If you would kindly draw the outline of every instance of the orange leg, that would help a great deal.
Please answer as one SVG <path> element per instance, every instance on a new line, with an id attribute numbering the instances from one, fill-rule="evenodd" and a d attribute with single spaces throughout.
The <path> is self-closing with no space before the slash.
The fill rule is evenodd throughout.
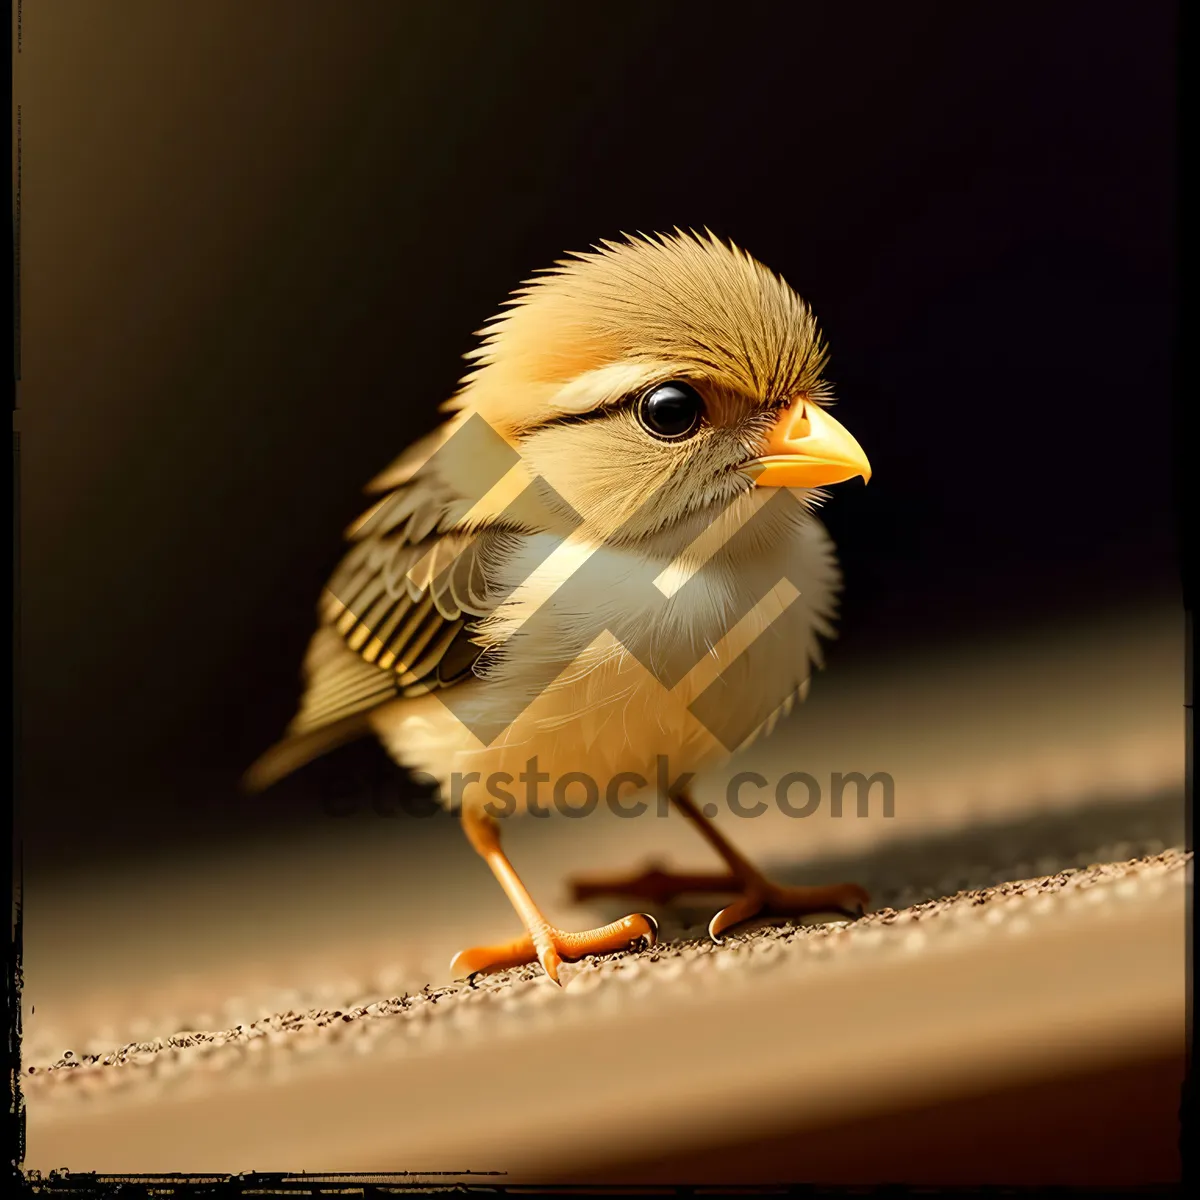
<path id="1" fill-rule="evenodd" d="M 572 961 L 594 954 L 603 954 L 627 948 L 641 941 L 654 945 L 658 924 L 647 914 L 634 914 L 602 927 L 578 933 L 565 932 L 552 927 L 540 911 L 501 848 L 498 828 L 494 819 L 487 814 L 464 808 L 462 818 L 464 831 L 475 850 L 487 862 L 525 927 L 526 935 L 508 942 L 463 950 L 452 959 L 451 971 L 457 978 L 538 961 L 551 979 L 558 983 L 558 969 L 563 960 Z"/>
<path id="2" fill-rule="evenodd" d="M 716 914 L 708 926 L 709 934 L 718 944 L 727 930 L 755 918 L 792 917 L 823 913 L 840 913 L 856 917 L 863 915 L 869 900 L 867 892 L 856 884 L 847 883 L 818 887 L 786 887 L 770 883 L 716 828 L 685 793 L 671 797 L 675 806 L 696 828 L 727 865 L 726 873 L 671 873 L 654 866 L 636 876 L 621 878 L 582 877 L 573 883 L 576 901 L 602 895 L 628 895 L 663 903 L 685 893 L 740 893 L 739 898 Z"/>

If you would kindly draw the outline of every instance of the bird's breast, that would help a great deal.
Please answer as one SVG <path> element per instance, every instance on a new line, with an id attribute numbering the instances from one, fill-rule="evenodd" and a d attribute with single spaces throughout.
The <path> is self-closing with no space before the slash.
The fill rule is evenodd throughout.
<path id="1" fill-rule="evenodd" d="M 395 756 L 447 783 L 453 774 L 480 773 L 475 795 L 487 799 L 487 781 L 497 775 L 520 776 L 536 758 L 536 771 L 549 776 L 548 791 L 561 776 L 586 772 L 603 792 L 616 775 L 639 775 L 651 786 L 665 768 L 672 777 L 717 763 L 771 723 L 807 682 L 833 602 L 838 577 L 829 541 L 819 523 L 812 521 L 791 533 L 800 545 L 763 544 L 755 561 L 666 559 L 630 548 L 554 542 L 542 535 L 529 535 L 513 547 L 497 583 L 505 597 L 481 626 L 481 677 L 444 695 L 397 708 L 377 728 Z"/>

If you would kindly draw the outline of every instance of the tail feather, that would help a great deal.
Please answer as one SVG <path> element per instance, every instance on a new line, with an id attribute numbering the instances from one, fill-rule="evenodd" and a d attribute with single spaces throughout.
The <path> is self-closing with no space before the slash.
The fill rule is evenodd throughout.
<path id="1" fill-rule="evenodd" d="M 370 729 L 368 714 L 360 713 L 303 734 L 285 737 L 260 756 L 242 777 L 242 788 L 251 793 L 261 792 L 314 759 L 368 733 Z"/>

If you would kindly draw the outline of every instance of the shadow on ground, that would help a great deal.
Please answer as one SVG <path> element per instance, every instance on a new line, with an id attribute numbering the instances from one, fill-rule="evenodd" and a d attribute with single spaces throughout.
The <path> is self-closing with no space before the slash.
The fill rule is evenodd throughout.
<path id="1" fill-rule="evenodd" d="M 866 853 L 828 855 L 795 864 L 771 864 L 767 871 L 776 882 L 790 885 L 823 884 L 852 879 L 867 888 L 874 908 L 903 908 L 960 892 L 1097 864 L 1151 856 L 1186 842 L 1185 800 L 1177 788 L 1169 788 L 1146 797 L 1125 801 L 1093 798 L 1066 809 L 979 824 L 960 829 L 897 839 Z M 700 903 L 690 900 L 657 906 L 641 903 L 659 920 L 663 939 L 697 936 L 716 910 L 712 902 Z M 588 901 L 588 907 L 615 919 L 629 910 L 628 900 L 604 898 Z"/>

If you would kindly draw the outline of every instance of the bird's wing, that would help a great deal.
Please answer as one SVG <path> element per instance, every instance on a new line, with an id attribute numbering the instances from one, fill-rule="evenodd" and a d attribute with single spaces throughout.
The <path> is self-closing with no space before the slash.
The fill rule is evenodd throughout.
<path id="1" fill-rule="evenodd" d="M 301 704 L 282 741 L 266 753 L 247 773 L 246 784 L 256 791 L 341 743 L 366 732 L 369 713 L 386 702 L 449 687 L 469 677 L 482 649 L 472 639 L 475 622 L 491 610 L 487 565 L 510 531 L 499 525 L 471 532 L 455 525 L 464 505 L 431 475 L 419 472 L 384 495 L 346 531 L 352 544 L 327 585 L 319 606 L 320 624 L 310 643 L 303 669 L 305 687 Z"/>

